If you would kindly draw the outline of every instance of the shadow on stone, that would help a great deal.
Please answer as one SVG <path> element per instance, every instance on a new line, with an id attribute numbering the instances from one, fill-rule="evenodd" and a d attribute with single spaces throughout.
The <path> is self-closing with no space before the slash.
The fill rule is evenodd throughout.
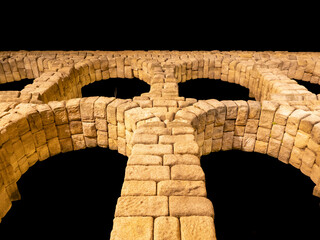
<path id="1" fill-rule="evenodd" d="M 192 79 L 194 80 L 189 80 L 183 83 L 179 83 L 179 95 L 188 98 L 195 98 L 199 100 L 213 99 L 222 100 L 255 100 L 249 97 L 249 90 L 246 88 L 236 84 L 214 79 Z"/>
<path id="2" fill-rule="evenodd" d="M 319 238 L 320 211 L 319 198 L 313 196 L 312 193 L 314 185 L 309 178 L 290 165 L 286 165 L 276 159 L 266 155 L 237 151 L 228 151 L 224 152 L 212 153 L 201 158 L 201 164 L 206 175 L 206 182 L 208 197 L 213 203 L 215 214 L 215 222 L 217 239 L 223 240 L 244 239 L 299 239 L 310 240 Z"/>
<path id="3" fill-rule="evenodd" d="M 123 181 L 127 157 L 121 155 L 115 151 L 102 148 L 87 148 L 87 149 L 60 154 L 50 158 L 42 162 L 38 162 L 26 172 L 18 182 L 18 186 L 23 200 L 13 202 L 13 206 L 0 224 L 0 239 L 59 239 L 109 239 L 109 235 L 112 229 L 115 208 L 117 200 L 120 195 L 121 188 Z"/>
<path id="4" fill-rule="evenodd" d="M 142 93 L 149 92 L 150 88 L 148 84 L 143 81 L 136 78 L 131 79 L 115 78 L 103 80 L 92 83 L 83 87 L 82 88 L 82 96 L 85 97 L 96 96 L 115 97 L 125 99 L 132 98 L 136 96 L 140 96 Z"/>

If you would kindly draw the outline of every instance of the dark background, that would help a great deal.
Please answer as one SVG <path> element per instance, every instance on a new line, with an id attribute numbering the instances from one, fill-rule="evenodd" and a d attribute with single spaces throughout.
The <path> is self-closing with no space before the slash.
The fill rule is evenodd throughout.
<path id="1" fill-rule="evenodd" d="M 17 3 L 3 3 L 1 8 L 0 51 L 9 50 L 240 50 L 267 51 L 320 51 L 318 28 L 319 24 L 317 6 L 304 1 L 292 3 L 280 6 L 278 2 L 263 1 L 247 4 L 243 2 L 185 2 L 181 3 L 151 2 L 132 3 L 122 2 L 103 2 L 86 1 L 70 3 L 56 1 L 46 3 L 39 7 L 29 2 Z M 0 240 L 27 238 L 34 239 L 63 238 L 76 239 L 81 238 L 106 239 L 111 229 L 114 209 L 123 181 L 126 159 L 114 151 L 96 148 L 58 155 L 35 165 L 26 173 L 18 183 L 23 200 L 13 203 L 13 207 L 0 225 Z M 238 239 L 319 239 L 318 233 L 320 216 L 319 199 L 312 196 L 313 183 L 298 170 L 265 155 L 232 151 L 213 154 L 203 158 L 201 162 L 205 172 L 209 199 L 213 201 L 216 216 L 215 221 L 219 240 Z M 189 86 L 182 91 L 184 96 L 192 97 L 207 96 L 212 99 L 209 93 L 198 94 L 202 87 Z"/>
<path id="2" fill-rule="evenodd" d="M 229 50 L 278 51 L 320 51 L 318 31 L 319 20 L 316 5 L 307 1 L 286 4 L 279 4 L 279 2 L 263 1 L 246 3 L 242 1 L 182 2 L 137 2 L 107 1 L 103 2 L 87 1 L 68 4 L 64 2 L 57 1 L 43 5 L 24 2 L 14 3 L 6 0 L 1 7 L 1 23 L 0 50 L 141 50 Z"/>

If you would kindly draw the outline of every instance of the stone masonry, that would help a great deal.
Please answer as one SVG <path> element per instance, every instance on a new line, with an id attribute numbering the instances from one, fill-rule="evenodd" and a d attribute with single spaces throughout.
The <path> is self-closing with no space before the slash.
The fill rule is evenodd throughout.
<path id="1" fill-rule="evenodd" d="M 0 222 L 11 207 L 11 202 L 21 198 L 16 183 L 26 171 L 38 161 L 43 161 L 57 154 L 96 146 L 113 149 L 128 157 L 123 186 L 115 210 L 113 229 L 111 235 L 111 240 L 162 240 L 210 240 L 215 239 L 214 210 L 211 201 L 206 198 L 205 176 L 200 164 L 200 157 L 209 153 L 234 149 L 267 154 L 299 169 L 315 183 L 313 195 L 320 197 L 320 96 L 310 92 L 295 80 L 301 80 L 320 85 L 320 53 L 285 52 L 209 51 L 118 51 L 114 52 L 98 51 L 18 51 L 14 52 L 0 52 L 0 84 L 28 78 L 35 80 L 20 91 L 0 91 Z M 230 82 L 247 88 L 256 101 L 232 100 L 219 101 L 214 99 L 200 100 L 179 96 L 178 84 L 196 78 L 205 78 Z M 150 84 L 150 91 L 130 99 L 97 96 L 82 98 L 80 89 L 85 85 L 110 78 L 137 78 Z"/>

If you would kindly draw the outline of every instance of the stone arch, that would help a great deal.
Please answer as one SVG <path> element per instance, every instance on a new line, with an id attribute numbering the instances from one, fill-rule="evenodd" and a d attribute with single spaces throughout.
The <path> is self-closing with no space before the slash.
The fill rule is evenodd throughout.
<path id="1" fill-rule="evenodd" d="M 19 200 L 19 194 L 16 183 L 25 172 L 38 161 L 42 161 L 57 154 L 87 148 L 99 146 L 100 147 L 118 151 L 122 155 L 129 156 L 131 152 L 131 138 L 135 129 L 142 124 L 149 121 L 161 121 L 151 113 L 140 108 L 139 104 L 130 100 L 102 97 L 89 97 L 87 98 L 76 98 L 65 101 L 52 101 L 47 104 L 12 103 L 7 105 L 0 122 L 1 141 L 0 154 L 0 217 L 2 219 L 11 206 L 11 201 Z"/>
<path id="2" fill-rule="evenodd" d="M 213 99 L 208 100 L 202 100 L 177 112 L 176 119 L 188 122 L 195 128 L 197 141 L 200 148 L 200 155 L 206 155 L 212 152 L 232 150 L 240 150 L 248 152 L 256 152 L 269 155 L 280 160 L 286 164 L 290 164 L 301 171 L 305 175 L 309 176 L 316 185 L 314 189 L 314 195 L 319 196 L 320 171 L 319 164 L 319 140 L 320 118 L 316 113 L 294 108 L 288 105 L 281 105 L 278 103 L 270 101 L 263 101 L 262 103 L 255 101 L 234 101 L 230 100 L 226 101 L 220 101 Z"/>
<path id="3" fill-rule="evenodd" d="M 40 239 L 45 234 L 54 230 L 53 236 L 60 236 L 63 234 L 71 238 L 80 235 L 93 237 L 96 239 L 106 239 L 111 231 L 115 208 L 118 197 L 120 196 L 123 179 L 127 162 L 127 158 L 117 152 L 104 148 L 96 147 L 55 155 L 42 162 L 38 162 L 27 171 L 17 183 L 22 199 L 18 202 L 12 203 L 12 207 L 5 217 L 0 225 L 1 236 L 5 239 L 11 235 L 13 239 L 17 239 L 22 236 L 32 236 L 36 239 Z M 36 225 L 38 231 L 27 231 Z M 12 232 L 17 227 L 20 231 Z M 70 228 L 70 220 L 74 223 Z"/>

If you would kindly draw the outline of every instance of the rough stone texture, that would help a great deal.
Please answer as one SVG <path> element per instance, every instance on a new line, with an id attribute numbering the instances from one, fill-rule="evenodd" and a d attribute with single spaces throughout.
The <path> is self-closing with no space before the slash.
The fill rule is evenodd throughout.
<path id="1" fill-rule="evenodd" d="M 164 239 L 171 240 L 180 240 L 180 226 L 179 219 L 175 217 L 159 217 L 155 219 L 154 224 L 154 240 L 166 240 Z"/>
<path id="2" fill-rule="evenodd" d="M 188 217 L 182 217 L 180 218 L 181 228 L 181 240 L 187 240 L 191 239 L 196 240 L 215 240 L 216 238 L 215 230 L 214 226 L 213 219 L 212 217 L 202 216 L 190 216 Z"/>
<path id="3" fill-rule="evenodd" d="M 36 79 L 20 91 L 0 91 L 0 221 L 11 208 L 12 202 L 20 198 L 16 182 L 34 164 L 57 154 L 89 147 L 107 147 L 129 157 L 125 173 L 125 179 L 117 206 L 111 239 L 189 239 L 215 239 L 212 203 L 206 198 L 205 177 L 200 164 L 200 157 L 215 151 L 238 150 L 267 154 L 299 169 L 316 184 L 313 194 L 320 197 L 320 96 L 312 93 L 291 78 L 319 84 L 320 70 L 320 53 L 306 53 L 233 51 L 229 52 L 209 51 L 180 52 L 176 51 L 122 51 L 114 52 L 92 51 L 51 51 L 35 52 L 20 51 L 16 52 L 0 52 L 0 84 L 19 80 L 25 78 Z M 178 83 L 198 78 L 221 79 L 247 88 L 256 101 L 232 100 L 219 101 L 215 99 L 200 100 L 179 96 Z M 82 98 L 80 88 L 93 82 L 117 77 L 124 78 L 137 78 L 150 84 L 150 91 L 129 99 L 99 96 Z M 300 65 L 305 61 L 311 64 Z"/>
<path id="4" fill-rule="evenodd" d="M 153 240 L 153 218 L 151 217 L 116 217 L 114 220 L 113 231 L 112 229 L 110 240 Z"/>

